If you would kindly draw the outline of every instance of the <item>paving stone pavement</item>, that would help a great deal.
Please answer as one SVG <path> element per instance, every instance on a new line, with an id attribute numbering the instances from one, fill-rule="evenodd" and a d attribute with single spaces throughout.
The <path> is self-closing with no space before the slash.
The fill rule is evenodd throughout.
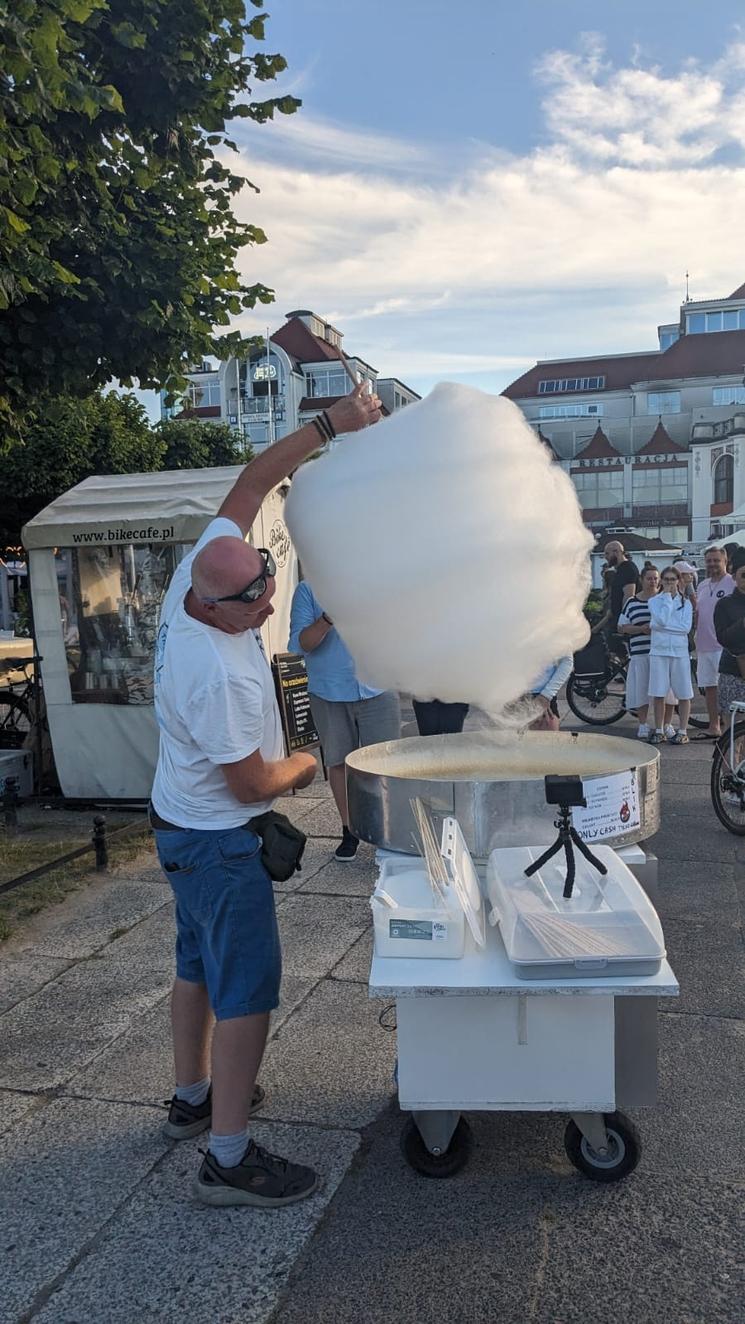
<path id="1" fill-rule="evenodd" d="M 261 1074 L 268 1098 L 254 1129 L 260 1143 L 316 1165 L 326 1178 L 322 1191 L 301 1206 L 270 1212 L 204 1209 L 188 1193 L 200 1140 L 173 1147 L 161 1138 L 162 1101 L 171 1091 L 168 1007 L 173 931 L 171 894 L 149 854 L 37 918 L 0 955 L 0 1324 L 128 1324 L 133 1319 L 216 1324 L 409 1324 L 740 1324 L 745 1316 L 745 1167 L 742 1083 L 745 1064 L 745 951 L 742 938 L 745 845 L 719 828 L 708 801 L 708 747 L 663 748 L 663 826 L 652 845 L 661 859 L 658 904 L 683 997 L 660 1013 L 660 1106 L 635 1116 L 646 1148 L 639 1170 L 623 1184 L 605 1188 L 583 1181 L 568 1164 L 562 1145 L 564 1118 L 538 1114 L 473 1115 L 474 1152 L 468 1166 L 449 1182 L 426 1181 L 408 1169 L 398 1149 L 401 1120 L 391 1082 L 396 1038 L 383 1030 L 366 990 L 372 944 L 368 898 L 374 879 L 373 852 L 365 846 L 351 866 L 332 861 L 337 822 L 327 786 L 321 781 L 280 806 L 310 834 L 303 872 L 276 890 L 285 961 L 283 992 Z M 630 735 L 626 721 L 609 732 Z"/>

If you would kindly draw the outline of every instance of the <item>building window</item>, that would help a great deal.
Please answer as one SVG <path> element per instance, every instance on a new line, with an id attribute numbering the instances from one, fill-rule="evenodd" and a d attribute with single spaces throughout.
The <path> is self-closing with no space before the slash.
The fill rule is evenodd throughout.
<path id="1" fill-rule="evenodd" d="M 713 501 L 715 505 L 729 504 L 733 503 L 734 469 L 734 463 L 732 455 L 724 455 L 719 459 L 714 470 L 713 493 Z"/>
<path id="2" fill-rule="evenodd" d="M 587 471 L 571 475 L 581 506 L 585 509 L 599 509 L 623 506 L 623 478 L 621 473 L 597 472 Z"/>
<path id="3" fill-rule="evenodd" d="M 538 385 L 538 394 L 546 394 L 603 389 L 605 385 L 605 376 L 595 376 L 591 377 L 579 377 L 541 380 Z"/>
<path id="4" fill-rule="evenodd" d="M 679 466 L 669 467 L 654 465 L 648 465 L 633 472 L 633 502 L 635 506 L 671 504 L 681 504 L 688 501 L 688 482 L 687 469 Z"/>
<path id="5" fill-rule="evenodd" d="M 201 383 L 191 381 L 187 393 L 190 408 L 219 407 L 221 403 L 220 385 L 218 379 Z"/>
<path id="6" fill-rule="evenodd" d="M 686 313 L 686 329 L 688 334 L 696 334 L 745 329 L 745 309 L 728 309 L 706 312 Z"/>
<path id="7" fill-rule="evenodd" d="M 679 391 L 653 391 L 647 393 L 647 413 L 652 414 L 672 414 L 680 412 L 681 396 Z"/>
<path id="8" fill-rule="evenodd" d="M 603 415 L 604 407 L 601 403 L 584 402 L 577 404 L 570 404 L 543 406 L 539 407 L 539 418 L 544 419 L 558 419 L 590 416 L 599 417 Z"/>
<path id="9" fill-rule="evenodd" d="M 745 385 L 732 385 L 732 386 L 713 388 L 712 395 L 712 402 L 713 406 L 723 406 L 745 404 Z"/>
<path id="10" fill-rule="evenodd" d="M 683 525 L 667 526 L 661 526 L 659 535 L 662 540 L 675 545 L 688 541 L 688 526 L 684 524 Z"/>
<path id="11" fill-rule="evenodd" d="M 667 350 L 670 346 L 678 341 L 680 334 L 678 329 L 671 331 L 661 331 L 659 334 L 659 343 L 661 352 Z"/>
<path id="12" fill-rule="evenodd" d="M 328 370 L 314 370 L 306 375 L 307 394 L 313 398 L 338 396 L 346 394 L 349 384 L 346 372 L 342 369 L 330 369 Z"/>

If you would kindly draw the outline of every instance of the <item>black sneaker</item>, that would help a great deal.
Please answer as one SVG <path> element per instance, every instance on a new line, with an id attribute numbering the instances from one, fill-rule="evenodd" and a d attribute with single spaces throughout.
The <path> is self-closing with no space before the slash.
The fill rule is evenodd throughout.
<path id="1" fill-rule="evenodd" d="M 351 833 L 347 827 L 344 827 L 342 839 L 333 856 L 337 861 L 346 862 L 355 860 L 359 844 L 359 839 Z"/>
<path id="2" fill-rule="evenodd" d="M 169 1108 L 168 1118 L 162 1129 L 162 1133 L 166 1138 L 174 1140 L 183 1140 L 191 1138 L 203 1132 L 211 1126 L 212 1093 L 210 1088 L 207 1097 L 201 1105 L 192 1105 L 174 1095 L 170 1101 L 165 1101 L 164 1106 Z M 253 1116 L 261 1107 L 265 1098 L 265 1091 L 257 1083 L 255 1087 L 248 1116 Z"/>
<path id="3" fill-rule="evenodd" d="M 210 1151 L 206 1152 L 193 1186 L 193 1192 L 200 1201 L 213 1206 L 247 1205 L 257 1207 L 274 1208 L 290 1204 L 308 1197 L 316 1191 L 320 1184 L 320 1177 L 312 1168 L 296 1164 L 270 1153 L 250 1140 L 242 1161 L 235 1167 L 222 1168 Z"/>

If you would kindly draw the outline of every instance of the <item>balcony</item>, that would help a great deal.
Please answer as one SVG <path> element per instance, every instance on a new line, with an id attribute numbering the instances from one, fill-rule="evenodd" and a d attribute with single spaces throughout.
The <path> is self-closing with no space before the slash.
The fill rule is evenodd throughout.
<path id="1" fill-rule="evenodd" d="M 607 525 L 622 522 L 624 514 L 624 509 L 622 505 L 619 506 L 600 508 L 583 508 L 582 511 L 583 522 L 587 525 L 599 525 L 604 528 Z"/>
<path id="2" fill-rule="evenodd" d="M 691 444 L 723 440 L 733 435 L 745 433 L 745 413 L 739 413 L 729 419 L 718 422 L 698 422 L 693 424 L 691 439 Z"/>
<path id="3" fill-rule="evenodd" d="M 651 524 L 676 524 L 688 522 L 690 514 L 688 502 L 676 502 L 653 504 L 647 504 L 637 500 L 632 503 L 632 519 L 637 522 L 641 520 Z"/>
<path id="4" fill-rule="evenodd" d="M 269 397 L 263 396 L 241 396 L 241 414 L 250 422 L 268 422 L 270 417 L 279 422 L 284 421 L 286 413 L 285 396 L 271 396 L 271 408 Z"/>

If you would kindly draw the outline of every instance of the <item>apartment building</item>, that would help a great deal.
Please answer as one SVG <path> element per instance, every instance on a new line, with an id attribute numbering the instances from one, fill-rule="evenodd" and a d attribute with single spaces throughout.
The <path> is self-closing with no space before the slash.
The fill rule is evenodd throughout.
<path id="1" fill-rule="evenodd" d="M 683 301 L 677 321 L 657 327 L 657 350 L 538 362 L 503 392 L 517 403 L 574 481 L 587 525 L 594 530 L 621 525 L 643 536 L 674 543 L 701 542 L 727 532 L 739 507 L 745 505 L 745 283 L 724 298 Z"/>

